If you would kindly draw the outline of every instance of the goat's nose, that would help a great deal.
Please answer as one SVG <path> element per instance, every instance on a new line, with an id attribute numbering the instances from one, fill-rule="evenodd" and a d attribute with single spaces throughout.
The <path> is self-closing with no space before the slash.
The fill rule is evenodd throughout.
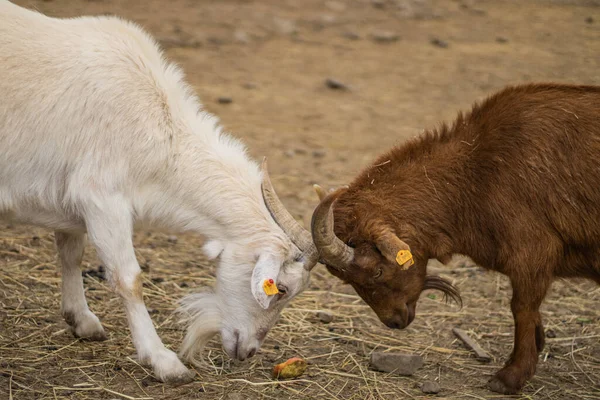
<path id="1" fill-rule="evenodd" d="M 385 322 L 385 324 L 386 326 L 392 329 L 399 329 L 401 328 L 401 324 L 394 320 L 389 320 Z"/>
<path id="2" fill-rule="evenodd" d="M 252 348 L 248 354 L 248 358 L 249 358 L 253 357 L 256 353 L 256 348 Z"/>

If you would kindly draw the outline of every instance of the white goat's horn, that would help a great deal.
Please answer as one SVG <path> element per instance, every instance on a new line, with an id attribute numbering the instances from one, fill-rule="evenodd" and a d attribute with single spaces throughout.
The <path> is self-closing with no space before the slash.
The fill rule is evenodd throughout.
<path id="1" fill-rule="evenodd" d="M 312 237 L 320 256 L 322 262 L 335 268 L 343 268 L 350 264 L 354 258 L 354 249 L 347 245 L 334 234 L 334 220 L 332 206 L 336 199 L 348 189 L 344 187 L 336 190 L 326 195 L 322 200 L 313 213 L 311 224 Z"/>
<path id="2" fill-rule="evenodd" d="M 261 165 L 263 176 L 261 188 L 264 201 L 267 208 L 273 218 L 290 239 L 302 252 L 302 258 L 306 269 L 310 271 L 316 264 L 318 260 L 318 254 L 315 246 L 312 240 L 310 232 L 307 230 L 298 222 L 294 218 L 286 209 L 278 197 L 273 187 L 268 173 L 266 156 Z"/>

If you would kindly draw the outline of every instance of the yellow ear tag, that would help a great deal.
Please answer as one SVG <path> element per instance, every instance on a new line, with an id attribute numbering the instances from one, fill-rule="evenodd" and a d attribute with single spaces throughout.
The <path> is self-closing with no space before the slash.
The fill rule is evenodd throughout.
<path id="1" fill-rule="evenodd" d="M 412 255 L 410 251 L 408 250 L 399 250 L 396 256 L 396 261 L 400 266 L 404 266 L 408 261 L 411 261 L 410 265 L 407 266 L 406 269 L 414 264 L 414 260 Z"/>
<path id="2" fill-rule="evenodd" d="M 265 279 L 263 283 L 263 289 L 265 293 L 269 296 L 274 295 L 279 293 L 278 289 L 273 279 Z"/>

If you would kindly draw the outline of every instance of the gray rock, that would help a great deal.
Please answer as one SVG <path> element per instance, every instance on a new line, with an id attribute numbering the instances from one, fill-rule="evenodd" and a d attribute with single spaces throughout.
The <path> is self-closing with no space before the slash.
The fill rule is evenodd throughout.
<path id="1" fill-rule="evenodd" d="M 313 157 L 318 158 L 320 158 L 325 157 L 326 153 L 326 150 L 322 149 L 314 149 L 312 153 Z"/>
<path id="2" fill-rule="evenodd" d="M 360 40 L 361 38 L 361 37 L 358 33 L 350 31 L 348 31 L 343 34 L 343 36 L 346 38 L 350 40 Z"/>
<path id="3" fill-rule="evenodd" d="M 294 157 L 295 153 L 293 150 L 286 150 L 284 153 L 285 156 L 289 158 L 290 158 Z"/>
<path id="4" fill-rule="evenodd" d="M 434 381 L 427 381 L 425 382 L 424 382 L 421 388 L 422 392 L 426 394 L 436 394 L 440 392 L 441 390 L 440 384 Z"/>
<path id="5" fill-rule="evenodd" d="M 435 46 L 442 48 L 448 48 L 448 42 L 438 38 L 434 38 L 429 42 Z"/>
<path id="6" fill-rule="evenodd" d="M 277 31 L 282 34 L 288 35 L 297 33 L 297 29 L 296 25 L 293 21 L 281 18 L 274 18 L 274 24 Z"/>
<path id="7" fill-rule="evenodd" d="M 322 323 L 327 324 L 333 321 L 333 317 L 334 318 L 332 314 L 326 311 L 318 311 L 316 314 L 316 315 Z"/>
<path id="8" fill-rule="evenodd" d="M 393 32 L 389 31 L 380 31 L 372 34 L 372 39 L 377 42 L 382 43 L 389 43 L 397 41 L 401 38 L 400 37 L 399 35 Z"/>
<path id="9" fill-rule="evenodd" d="M 413 375 L 415 371 L 423 366 L 423 359 L 420 355 L 412 354 L 393 353 L 373 352 L 370 358 L 370 364 L 372 368 L 378 371 L 397 374 L 404 376 L 409 376 Z"/>
<path id="10" fill-rule="evenodd" d="M 335 11 L 340 12 L 345 10 L 346 9 L 346 5 L 344 3 L 337 1 L 326 1 L 325 4 L 326 7 L 333 11 Z"/>
<path id="11" fill-rule="evenodd" d="M 236 30 L 233 35 L 236 42 L 244 44 L 246 44 L 250 43 L 250 36 L 244 31 L 240 30 Z"/>
<path id="12" fill-rule="evenodd" d="M 222 96 L 217 99 L 218 103 L 223 104 L 229 104 L 233 102 L 233 99 L 230 97 L 226 96 Z"/>
<path id="13" fill-rule="evenodd" d="M 337 90 L 347 90 L 349 89 L 347 85 L 340 81 L 333 78 L 327 78 L 325 82 L 326 86 L 329 88 Z"/>

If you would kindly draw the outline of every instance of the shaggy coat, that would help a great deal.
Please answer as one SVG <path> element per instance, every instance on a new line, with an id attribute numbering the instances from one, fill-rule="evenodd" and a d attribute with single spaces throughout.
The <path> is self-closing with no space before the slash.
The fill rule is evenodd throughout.
<path id="1" fill-rule="evenodd" d="M 434 258 L 447 263 L 453 254 L 467 255 L 482 267 L 500 272 L 509 277 L 513 290 L 511 306 L 515 322 L 514 350 L 507 363 L 489 383 L 493 390 L 505 393 L 516 393 L 535 372 L 538 355 L 544 346 L 544 332 L 539 308 L 553 280 L 557 278 L 583 277 L 600 282 L 600 87 L 550 84 L 534 84 L 507 88 L 476 105 L 466 114 L 460 114 L 453 124 L 428 132 L 383 154 L 345 189 L 340 189 L 327 197 L 319 207 L 333 207 L 334 234 L 350 247 L 353 260 L 342 265 L 330 254 L 320 256 L 333 274 L 350 283 L 388 326 L 403 329 L 413 320 L 419 294 L 426 288 L 439 288 L 457 299 L 458 292 L 442 279 L 426 276 L 427 260 Z M 412 252 L 414 265 L 399 266 L 394 258 L 400 248 Z M 313 235 L 316 229 L 321 223 L 313 219 Z"/>

